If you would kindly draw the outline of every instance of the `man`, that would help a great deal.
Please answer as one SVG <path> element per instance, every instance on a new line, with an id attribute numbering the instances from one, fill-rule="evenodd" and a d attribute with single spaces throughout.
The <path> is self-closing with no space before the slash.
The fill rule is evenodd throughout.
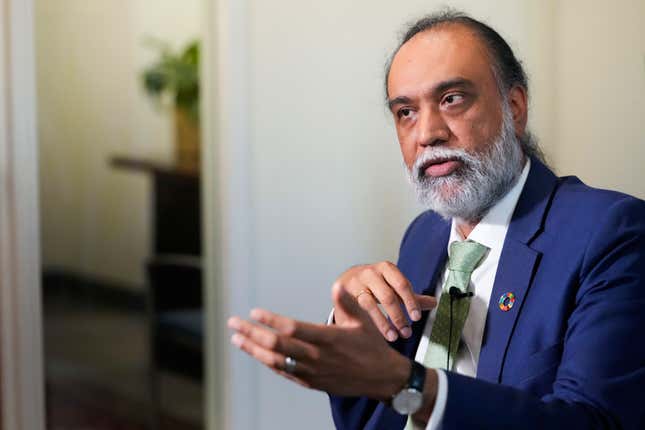
<path id="1" fill-rule="evenodd" d="M 334 324 L 312 325 L 259 309 L 251 311 L 252 322 L 233 317 L 228 323 L 235 331 L 232 342 L 277 372 L 305 386 L 330 392 L 334 422 L 339 429 L 469 428 L 645 428 L 642 400 L 645 384 L 645 344 L 640 333 L 645 325 L 645 203 L 627 195 L 589 188 L 574 177 L 557 178 L 542 162 L 539 152 L 526 130 L 528 94 L 525 72 L 504 40 L 491 28 L 462 14 L 450 12 L 424 18 L 412 25 L 392 58 L 386 78 L 386 91 L 405 164 L 421 202 L 430 208 L 411 223 L 402 241 L 398 264 L 382 263 L 352 267 L 333 284 Z"/>

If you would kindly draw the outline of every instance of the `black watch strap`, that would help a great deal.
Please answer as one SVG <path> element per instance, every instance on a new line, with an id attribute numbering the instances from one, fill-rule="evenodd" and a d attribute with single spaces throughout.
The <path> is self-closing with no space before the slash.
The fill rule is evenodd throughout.
<path id="1" fill-rule="evenodd" d="M 424 389 L 426 374 L 426 368 L 421 364 L 413 360 L 412 361 L 411 373 L 408 380 L 407 387 L 408 388 L 414 389 L 422 393 Z"/>

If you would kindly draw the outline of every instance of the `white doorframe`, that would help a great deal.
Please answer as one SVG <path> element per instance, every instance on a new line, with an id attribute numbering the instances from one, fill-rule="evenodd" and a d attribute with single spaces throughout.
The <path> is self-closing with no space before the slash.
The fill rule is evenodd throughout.
<path id="1" fill-rule="evenodd" d="M 208 430 L 231 429 L 242 430 L 258 428 L 258 397 L 254 386 L 257 380 L 258 368 L 249 360 L 234 359 L 238 353 L 228 342 L 230 334 L 226 327 L 226 320 L 231 314 L 246 315 L 252 302 L 254 288 L 252 251 L 253 227 L 251 193 L 251 183 L 247 169 L 250 155 L 249 134 L 249 64 L 249 0 L 205 0 L 202 83 L 202 126 L 203 140 L 202 191 L 206 269 L 206 334 L 205 338 L 207 387 L 205 411 Z"/>
<path id="2" fill-rule="evenodd" d="M 33 0 L 0 0 L 0 130 L 0 363 L 2 428 L 6 430 L 42 430 L 45 425 L 42 331 L 40 288 L 40 260 L 38 194 L 38 160 L 36 108 L 34 29 L 34 13 Z"/>

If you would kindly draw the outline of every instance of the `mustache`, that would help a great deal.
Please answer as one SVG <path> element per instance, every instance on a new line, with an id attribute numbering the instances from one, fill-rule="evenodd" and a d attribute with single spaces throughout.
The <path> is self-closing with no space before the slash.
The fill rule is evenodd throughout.
<path id="1" fill-rule="evenodd" d="M 425 171 L 430 165 L 448 161 L 458 161 L 462 162 L 463 166 L 467 168 L 478 163 L 479 159 L 473 155 L 462 149 L 452 149 L 437 147 L 428 147 L 416 159 L 410 173 L 415 177 L 419 179 L 426 179 Z"/>

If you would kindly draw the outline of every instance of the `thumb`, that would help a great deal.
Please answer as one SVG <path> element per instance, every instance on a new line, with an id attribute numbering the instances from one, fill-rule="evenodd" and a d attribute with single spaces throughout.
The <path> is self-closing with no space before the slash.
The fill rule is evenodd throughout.
<path id="1" fill-rule="evenodd" d="M 425 311 L 430 310 L 436 307 L 437 305 L 437 300 L 435 297 L 427 295 L 415 294 L 416 298 L 419 304 L 422 311 Z"/>
<path id="2" fill-rule="evenodd" d="M 348 317 L 354 319 L 362 320 L 365 317 L 363 309 L 359 306 L 357 301 L 340 283 L 336 283 L 332 288 L 332 298 L 335 308 L 340 311 Z"/>

